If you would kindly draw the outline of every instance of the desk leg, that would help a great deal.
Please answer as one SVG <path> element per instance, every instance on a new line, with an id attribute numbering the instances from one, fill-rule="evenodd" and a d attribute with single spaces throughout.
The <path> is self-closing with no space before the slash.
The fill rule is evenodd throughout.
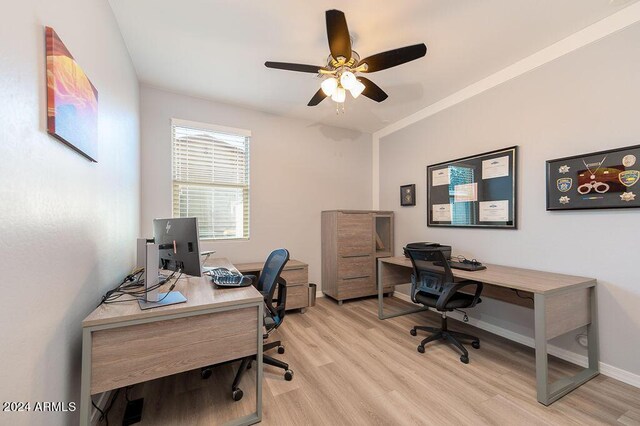
<path id="1" fill-rule="evenodd" d="M 378 316 L 380 320 L 387 319 L 408 314 L 420 312 L 429 310 L 429 307 L 420 307 L 406 310 L 398 312 L 391 314 L 384 314 L 384 302 L 383 304 L 384 296 L 384 279 L 386 270 L 389 266 L 384 262 L 382 262 L 382 259 L 378 259 L 377 266 L 377 278 L 378 300 Z M 410 277 L 412 269 L 407 268 Z M 398 282 L 393 284 L 399 284 Z"/>
<path id="2" fill-rule="evenodd" d="M 256 307 L 258 308 L 257 317 L 258 324 L 257 333 L 256 375 L 256 408 L 255 412 L 244 417 L 238 418 L 224 424 L 224 426 L 246 426 L 255 424 L 261 422 L 262 418 L 262 393 L 263 371 L 263 342 L 263 303 L 261 303 Z"/>
<path id="3" fill-rule="evenodd" d="M 536 370 L 536 376 L 537 398 L 539 402 L 548 405 L 548 358 L 546 332 L 545 299 L 543 294 L 534 294 L 535 340 Z"/>
<path id="4" fill-rule="evenodd" d="M 548 370 L 547 333 L 547 302 L 551 303 L 544 294 L 534 294 L 535 332 L 536 370 L 537 388 L 537 398 L 539 402 L 547 406 L 563 396 L 599 374 L 599 355 L 597 329 L 596 294 L 595 286 L 587 289 L 589 295 L 588 314 L 590 318 L 587 324 L 588 344 L 588 367 L 572 376 L 559 379 L 549 384 Z M 572 331 L 567 328 L 565 332 Z"/>
<path id="5" fill-rule="evenodd" d="M 90 423 L 92 406 L 91 405 L 90 383 L 91 381 L 91 337 L 92 339 L 91 329 L 83 328 L 82 347 L 81 393 L 80 400 L 80 426 L 88 426 Z"/>
<path id="6" fill-rule="evenodd" d="M 256 413 L 258 422 L 262 421 L 262 397 L 263 375 L 263 336 L 262 332 L 263 328 L 263 303 L 258 304 L 258 335 L 257 342 L 258 346 L 257 357 L 257 363 L 256 404 Z"/>

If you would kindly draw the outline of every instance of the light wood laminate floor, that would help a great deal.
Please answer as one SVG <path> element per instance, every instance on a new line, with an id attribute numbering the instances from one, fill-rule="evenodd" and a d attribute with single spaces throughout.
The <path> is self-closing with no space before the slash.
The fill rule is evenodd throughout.
<path id="1" fill-rule="evenodd" d="M 288 314 L 277 336 L 285 342 L 286 354 L 280 355 L 274 350 L 269 353 L 289 363 L 295 374 L 293 381 L 287 383 L 278 369 L 265 365 L 263 425 L 402 425 L 406 424 L 443 425 L 584 425 L 607 424 L 640 425 L 640 389 L 601 375 L 546 408 L 536 401 L 535 356 L 532 349 L 450 319 L 450 329 L 476 334 L 481 340 L 481 348 L 477 351 L 466 345 L 470 353 L 470 363 L 466 366 L 459 361 L 459 354 L 443 343 L 430 343 L 423 355 L 415 349 L 426 333 L 419 332 L 417 337 L 410 336 L 409 329 L 414 325 L 439 325 L 439 316 L 431 311 L 380 321 L 377 317 L 377 300 L 373 298 L 346 302 L 340 307 L 332 300 L 322 298 L 304 314 L 296 313 Z M 230 401 L 230 388 L 237 363 L 215 367 L 212 379 L 201 381 L 199 371 L 189 372 L 135 386 L 129 393 L 130 398 L 145 397 L 142 425 L 199 425 L 218 424 L 244 413 L 251 412 L 254 402 L 254 375 L 247 374 L 240 385 L 246 396 L 239 402 Z M 121 424 L 125 392 L 121 392 L 108 417 L 113 424 Z M 570 364 L 551 357 L 550 370 L 554 378 L 573 369 Z M 405 303 L 393 298 L 384 300 L 390 306 Z"/>

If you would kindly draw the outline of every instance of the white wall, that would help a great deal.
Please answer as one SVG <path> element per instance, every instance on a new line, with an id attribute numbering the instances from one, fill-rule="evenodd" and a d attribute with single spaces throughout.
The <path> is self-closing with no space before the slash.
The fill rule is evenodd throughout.
<path id="1" fill-rule="evenodd" d="M 3 330 L 0 348 L 0 401 L 73 401 L 79 405 L 81 353 L 81 321 L 97 304 L 101 295 L 132 268 L 139 221 L 139 123 L 138 84 L 131 62 L 108 3 L 104 0 L 67 0 L 45 1 L 23 0 L 3 3 L 0 33 L 0 251 L 3 264 L 0 321 Z M 92 163 L 46 133 L 45 25 L 53 27 L 99 91 L 99 163 Z M 77 424 L 77 410 L 74 414 L 54 413 L 0 413 L 0 424 Z"/>
<path id="2" fill-rule="evenodd" d="M 481 261 L 598 278 L 598 298 L 601 362 L 640 375 L 640 292 L 638 267 L 639 253 L 640 209 L 564 212 L 546 212 L 545 207 L 545 160 L 640 143 L 640 121 L 638 115 L 640 104 L 640 25 L 636 25 L 576 51 L 508 82 L 381 139 L 380 146 L 380 209 L 396 210 L 396 251 L 410 241 L 431 241 L 452 244 L 454 252 L 477 258 Z M 426 227 L 426 165 L 513 145 L 519 145 L 519 230 L 447 229 Z M 533 316 L 529 310 L 486 299 L 470 316 L 522 334 L 532 336 Z M 399 207 L 399 185 L 417 183 L 417 207 Z M 554 341 L 561 347 L 584 353 L 569 336 Z M 633 191 L 640 196 L 640 184 Z"/>
<path id="3" fill-rule="evenodd" d="M 320 284 L 320 219 L 322 210 L 339 209 L 366 209 L 371 207 L 371 135 L 274 115 L 167 92 L 142 85 L 141 90 L 142 182 L 141 229 L 146 236 L 152 235 L 152 219 L 172 216 L 171 169 L 171 117 L 250 130 L 252 134 L 250 149 L 250 241 L 201 242 L 201 250 L 215 249 L 217 256 L 229 258 L 232 262 L 264 261 L 272 249 L 284 247 L 290 251 L 291 257 L 309 263 L 310 281 Z"/>

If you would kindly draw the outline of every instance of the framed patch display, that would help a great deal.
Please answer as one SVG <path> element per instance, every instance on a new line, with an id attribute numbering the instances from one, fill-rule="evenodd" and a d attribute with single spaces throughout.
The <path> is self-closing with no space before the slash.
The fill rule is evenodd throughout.
<path id="1" fill-rule="evenodd" d="M 547 174 L 546 178 L 547 210 L 568 210 L 640 207 L 640 198 L 638 194 L 640 184 L 636 185 L 640 179 L 640 145 L 626 147 L 546 161 Z"/>
<path id="2" fill-rule="evenodd" d="M 404 185 L 400 187 L 401 206 L 416 206 L 415 191 L 415 184 L 410 184 L 408 185 Z"/>
<path id="3" fill-rule="evenodd" d="M 427 226 L 486 228 L 517 229 L 517 199 L 516 195 L 517 181 L 517 158 L 518 146 L 507 148 L 427 166 Z"/>

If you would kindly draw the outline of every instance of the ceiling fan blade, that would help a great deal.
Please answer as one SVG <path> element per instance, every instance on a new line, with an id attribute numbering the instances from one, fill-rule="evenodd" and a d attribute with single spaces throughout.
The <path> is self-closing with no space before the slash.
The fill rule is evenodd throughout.
<path id="1" fill-rule="evenodd" d="M 285 70 L 318 74 L 320 69 L 324 67 L 311 65 L 279 62 L 272 62 L 268 61 L 264 63 L 266 67 L 271 68 Z"/>
<path id="2" fill-rule="evenodd" d="M 422 43 L 391 50 L 373 55 L 363 59 L 357 64 L 359 66 L 365 63 L 368 65 L 368 69 L 361 72 L 374 72 L 384 70 L 390 68 L 412 61 L 421 57 L 425 56 L 427 49 L 426 44 Z"/>
<path id="3" fill-rule="evenodd" d="M 311 99 L 308 104 L 308 106 L 314 106 L 318 105 L 321 101 L 325 99 L 327 96 L 322 89 L 319 89 L 314 95 Z"/>
<path id="4" fill-rule="evenodd" d="M 361 94 L 377 102 L 381 102 L 387 99 L 388 95 L 378 86 L 370 80 L 364 77 L 358 77 L 358 80 L 365 85 L 365 88 Z"/>
<path id="5" fill-rule="evenodd" d="M 328 39 L 331 55 L 335 59 L 341 56 L 349 60 L 352 53 L 351 42 L 346 20 L 344 13 L 338 10 L 328 10 L 326 13 L 326 23 Z"/>

